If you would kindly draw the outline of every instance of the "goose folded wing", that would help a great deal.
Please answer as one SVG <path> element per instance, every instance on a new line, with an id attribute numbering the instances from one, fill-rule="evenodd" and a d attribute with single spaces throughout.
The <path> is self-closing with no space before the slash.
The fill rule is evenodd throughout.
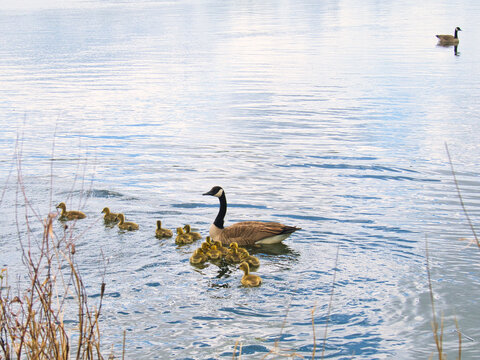
<path id="1" fill-rule="evenodd" d="M 222 233 L 222 244 L 229 244 L 236 241 L 238 245 L 250 245 L 269 237 L 284 234 L 288 234 L 298 229 L 297 228 L 285 225 L 275 222 L 244 221 L 230 226 L 224 229 Z"/>

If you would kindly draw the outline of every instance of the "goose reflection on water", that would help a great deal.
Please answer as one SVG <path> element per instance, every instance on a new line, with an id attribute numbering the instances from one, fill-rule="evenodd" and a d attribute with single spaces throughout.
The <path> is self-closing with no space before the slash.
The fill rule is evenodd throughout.
<path id="1" fill-rule="evenodd" d="M 438 44 L 437 42 L 437 47 L 439 47 L 448 48 L 453 47 L 454 52 L 454 56 L 460 56 L 461 53 L 458 50 L 458 43 L 457 45 L 449 44 L 444 44 L 439 42 Z"/>

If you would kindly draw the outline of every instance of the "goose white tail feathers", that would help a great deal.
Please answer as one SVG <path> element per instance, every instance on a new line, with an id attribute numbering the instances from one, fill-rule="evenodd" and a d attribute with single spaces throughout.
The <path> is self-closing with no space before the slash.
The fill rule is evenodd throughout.
<path id="1" fill-rule="evenodd" d="M 273 244 L 281 242 L 288 237 L 294 232 L 301 229 L 297 227 L 285 225 L 277 222 L 269 222 L 251 221 L 239 222 L 225 228 L 223 227 L 224 219 L 226 213 L 227 207 L 225 192 L 221 187 L 215 185 L 209 192 L 202 194 L 218 197 L 220 202 L 220 208 L 216 219 L 210 228 L 210 235 L 214 241 L 217 240 L 226 245 L 235 242 L 241 246 L 257 244 Z"/>

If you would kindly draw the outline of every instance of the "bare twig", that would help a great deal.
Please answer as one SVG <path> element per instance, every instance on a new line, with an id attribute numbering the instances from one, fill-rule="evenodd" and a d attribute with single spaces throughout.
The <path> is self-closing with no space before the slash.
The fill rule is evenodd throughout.
<path id="1" fill-rule="evenodd" d="M 425 238 L 426 263 L 427 276 L 428 284 L 431 304 L 432 312 L 432 327 L 433 333 L 438 355 L 439 360 L 444 360 L 443 353 L 443 316 L 442 316 L 440 328 L 440 336 L 439 333 L 439 326 L 436 318 L 436 314 L 434 297 L 432 284 L 431 280 L 431 276 L 429 260 L 429 256 L 428 239 L 426 235 Z"/>
<path id="2" fill-rule="evenodd" d="M 330 297 L 325 325 L 324 335 L 323 342 L 322 353 L 321 358 L 324 359 L 326 345 L 327 335 L 328 325 L 330 318 L 333 301 L 334 292 L 336 279 L 336 275 L 338 264 L 340 245 L 338 245 L 337 250 L 334 268 L 334 270 L 332 282 L 332 287 Z"/>
<path id="3" fill-rule="evenodd" d="M 480 242 L 478 238 L 474 227 L 466 208 L 463 199 L 456 176 L 456 175 L 453 164 L 448 147 L 448 146 L 445 142 L 445 146 L 450 165 L 453 178 L 459 200 L 463 211 L 468 222 L 469 226 L 476 241 L 478 247 L 480 248 Z"/>

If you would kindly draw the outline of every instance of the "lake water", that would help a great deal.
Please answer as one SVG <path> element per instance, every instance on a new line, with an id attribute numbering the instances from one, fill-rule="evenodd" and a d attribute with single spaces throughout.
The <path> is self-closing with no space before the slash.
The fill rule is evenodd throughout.
<path id="1" fill-rule="evenodd" d="M 465 204 L 475 225 L 480 217 L 480 150 L 478 146 L 480 91 L 479 1 L 421 1 L 115 1 L 37 2 L 5 0 L 0 6 L 0 108 L 2 131 L 0 142 L 1 220 L 0 267 L 8 267 L 11 281 L 21 278 L 22 268 L 16 222 L 20 223 L 20 235 L 25 237 L 24 204 L 18 196 L 15 147 L 22 143 L 22 176 L 31 205 L 43 218 L 62 200 L 71 209 L 82 209 L 89 216 L 71 228 L 76 239 L 76 256 L 93 303 L 98 295 L 103 274 L 107 285 L 101 325 L 105 350 L 120 354 L 125 329 L 127 359 L 186 359 L 231 358 L 237 341 L 242 347 L 242 358 L 261 359 L 277 346 L 309 358 L 313 350 L 312 309 L 315 326 L 316 356 L 320 358 L 327 319 L 326 359 L 426 359 L 435 349 L 431 326 L 431 308 L 426 269 L 425 238 L 429 241 L 432 282 L 438 316 L 444 316 L 444 347 L 449 359 L 458 353 L 455 317 L 463 334 L 462 359 L 480 358 L 479 266 L 480 248 L 468 243 L 473 237 L 459 202 L 445 148 L 448 144 Z M 213 265 L 199 270 L 187 261 L 198 244 L 183 247 L 153 237 L 157 218 L 170 230 L 188 223 L 205 237 L 218 209 L 218 200 L 201 195 L 215 185 L 224 186 L 229 204 L 226 224 L 244 220 L 278 221 L 303 228 L 280 245 L 253 249 L 262 263 L 256 273 L 264 279 L 261 288 L 247 289 L 240 286 L 241 271 L 233 267 L 223 270 Z M 103 226 L 100 212 L 105 205 L 141 225 L 138 232 L 126 233 Z M 456 25 L 462 27 L 459 49 L 436 46 L 435 33 L 452 33 Z M 31 223 L 33 235 L 42 233 L 38 220 Z M 330 314 L 328 310 L 334 276 L 335 284 Z"/>

